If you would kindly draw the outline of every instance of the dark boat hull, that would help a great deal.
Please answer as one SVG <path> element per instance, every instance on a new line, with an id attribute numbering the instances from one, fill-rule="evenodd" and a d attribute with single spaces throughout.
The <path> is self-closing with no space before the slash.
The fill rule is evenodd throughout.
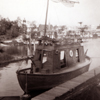
<path id="1" fill-rule="evenodd" d="M 84 66 L 72 71 L 68 72 L 61 73 L 57 74 L 59 73 L 55 74 L 43 74 L 45 75 L 41 74 L 26 74 L 22 73 L 19 71 L 17 71 L 17 77 L 20 85 L 23 90 L 24 91 L 25 91 L 26 85 L 25 85 L 27 81 L 27 91 L 30 92 L 36 90 L 40 90 L 49 89 L 58 85 L 75 77 L 76 77 L 81 74 L 87 72 L 89 68 L 90 62 L 86 65 L 84 65 Z"/>

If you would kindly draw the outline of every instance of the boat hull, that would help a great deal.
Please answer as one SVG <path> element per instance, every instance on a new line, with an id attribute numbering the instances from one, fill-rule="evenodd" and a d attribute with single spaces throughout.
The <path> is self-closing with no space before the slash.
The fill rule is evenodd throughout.
<path id="1" fill-rule="evenodd" d="M 61 73 L 57 74 L 59 73 L 55 74 L 26 74 L 22 73 L 19 71 L 17 71 L 17 77 L 20 85 L 23 91 L 25 92 L 26 86 L 26 82 L 27 84 L 27 92 L 30 92 L 36 90 L 42 90 L 49 89 L 58 85 L 69 80 L 78 76 L 88 71 L 90 65 L 90 61 L 87 65 L 84 65 L 84 66 L 72 71 Z"/>

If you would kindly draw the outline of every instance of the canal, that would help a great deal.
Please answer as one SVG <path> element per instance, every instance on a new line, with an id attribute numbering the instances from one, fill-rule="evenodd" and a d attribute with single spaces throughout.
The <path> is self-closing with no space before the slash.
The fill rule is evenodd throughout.
<path id="1" fill-rule="evenodd" d="M 31 63 L 31 61 L 29 60 L 27 61 L 22 61 L 15 63 L 11 63 L 6 65 L 2 65 L 0 68 L 0 96 L 18 96 L 23 94 L 23 92 L 19 85 L 18 81 L 17 80 L 16 71 L 21 68 L 21 69 L 26 67 L 30 67 Z M 86 51 L 88 49 L 87 55 L 91 57 L 92 62 L 90 66 L 90 69 L 88 70 L 94 69 L 96 67 L 100 66 L 100 62 L 99 64 L 100 60 L 100 39 L 89 39 L 88 42 L 85 42 L 81 45 L 84 45 L 84 51 Z"/>

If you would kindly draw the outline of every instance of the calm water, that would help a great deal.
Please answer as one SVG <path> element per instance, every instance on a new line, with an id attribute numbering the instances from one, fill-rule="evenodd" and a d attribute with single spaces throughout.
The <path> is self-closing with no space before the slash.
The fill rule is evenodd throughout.
<path id="1" fill-rule="evenodd" d="M 18 80 L 17 82 L 16 70 L 17 70 L 21 68 L 30 67 L 31 63 L 30 59 L 27 63 L 27 61 L 23 61 L 15 63 L 10 63 L 12 64 L 5 65 L 1 67 L 0 68 L 0 96 L 18 96 L 23 94 L 23 92 L 19 85 Z M 83 45 L 85 46 L 84 51 L 86 51 L 88 49 L 87 55 L 91 57 L 92 61 L 91 66 L 90 64 L 90 69 L 88 70 L 90 70 L 96 67 L 100 66 L 100 62 L 99 64 L 100 60 L 100 39 L 93 39 L 89 40 L 90 41 L 84 43 Z"/>
<path id="2" fill-rule="evenodd" d="M 17 56 L 15 55 L 20 56 L 29 56 L 34 54 L 34 49 L 33 45 L 29 46 L 30 45 L 12 45 L 14 44 L 6 46 L 5 47 L 5 52 L 12 55 Z M 10 50 L 9 51 L 9 49 L 10 49 Z M 12 52 L 14 53 L 11 53 Z"/>

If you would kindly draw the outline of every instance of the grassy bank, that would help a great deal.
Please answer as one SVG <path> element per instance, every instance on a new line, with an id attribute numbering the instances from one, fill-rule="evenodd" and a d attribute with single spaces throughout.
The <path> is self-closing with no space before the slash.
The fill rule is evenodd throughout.
<path id="1" fill-rule="evenodd" d="M 14 57 L 6 53 L 0 53 L 0 62 L 12 60 Z"/>

